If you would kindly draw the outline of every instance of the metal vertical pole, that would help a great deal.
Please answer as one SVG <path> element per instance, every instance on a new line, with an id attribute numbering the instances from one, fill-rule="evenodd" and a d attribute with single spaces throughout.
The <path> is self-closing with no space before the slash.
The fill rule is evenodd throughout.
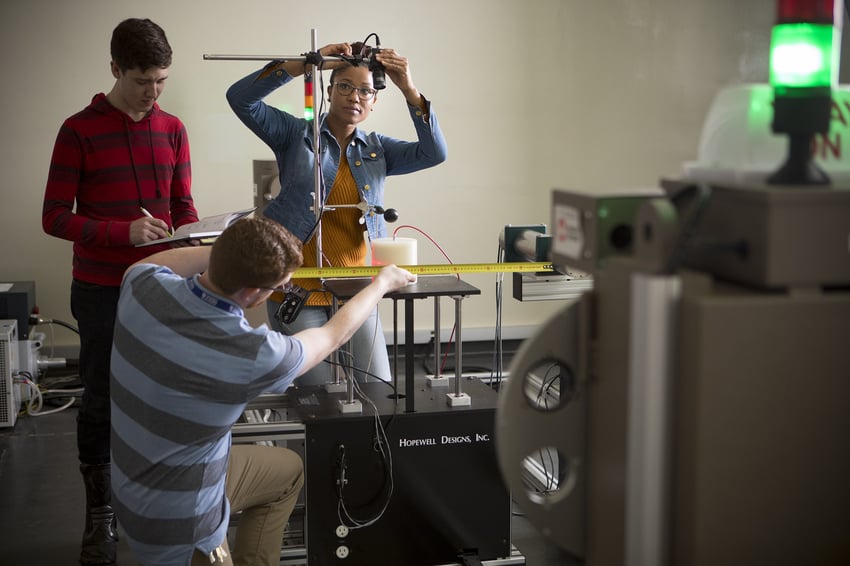
<path id="1" fill-rule="evenodd" d="M 434 378 L 441 378 L 441 365 L 440 361 L 441 353 L 440 324 L 440 296 L 434 296 L 434 338 L 435 342 L 434 347 L 434 360 L 435 364 L 434 371 Z"/>
<path id="2" fill-rule="evenodd" d="M 455 330 L 456 336 L 455 367 L 455 387 L 453 393 L 447 393 L 446 398 L 449 405 L 452 406 L 471 405 L 470 395 L 462 392 L 462 350 L 463 346 L 462 341 L 462 311 L 461 304 L 464 296 L 452 296 L 455 302 Z"/>
<path id="3" fill-rule="evenodd" d="M 462 313 L 461 302 L 464 298 L 464 296 L 453 297 L 455 304 L 456 343 L 455 360 L 455 396 L 460 398 L 462 391 L 461 387 L 462 377 L 462 360 L 463 356 L 462 351 L 463 347 L 462 338 Z"/>
<path id="4" fill-rule="evenodd" d="M 627 566 L 665 566 L 669 563 L 671 426 L 673 344 L 675 335 L 675 315 L 681 291 L 680 277 L 667 275 L 650 275 L 638 273 L 631 276 L 631 310 L 628 385 L 628 410 L 626 516 L 626 544 L 624 562 Z"/>
<path id="5" fill-rule="evenodd" d="M 341 368 L 342 361 L 339 354 L 338 348 L 329 355 L 333 370 L 332 368 L 333 377 L 331 383 L 333 385 L 339 386 L 342 381 L 342 366 Z M 332 297 L 332 303 L 331 316 L 333 316 L 339 311 L 339 300 L 334 294 Z"/>
<path id="6" fill-rule="evenodd" d="M 316 266 L 320 268 L 323 266 L 322 259 L 322 232 L 321 221 L 322 209 L 324 205 L 324 197 L 322 187 L 322 178 L 320 162 L 321 158 L 320 115 L 317 111 L 321 104 L 321 98 L 324 93 L 314 91 L 313 141 L 314 157 L 314 164 L 313 168 L 314 178 L 314 198 L 313 209 L 316 222 L 316 231 L 315 235 L 316 247 Z M 318 43 L 317 31 L 314 27 L 311 31 L 311 51 L 317 53 L 319 48 Z M 319 72 L 319 69 L 314 67 L 312 71 L 314 74 L 314 84 L 321 85 L 321 81 L 315 81 L 315 74 Z M 319 104 L 315 103 L 317 93 Z"/>
<path id="7" fill-rule="evenodd" d="M 397 399 L 399 395 L 398 388 L 398 313 L 397 306 L 398 300 L 393 297 L 393 378 L 393 385 L 394 393 Z"/>
<path id="8" fill-rule="evenodd" d="M 415 412 L 414 355 L 414 308 L 413 299 L 409 298 L 404 298 L 404 313 L 405 319 L 404 323 L 405 339 L 404 351 L 405 361 L 405 412 L 411 413 Z"/>

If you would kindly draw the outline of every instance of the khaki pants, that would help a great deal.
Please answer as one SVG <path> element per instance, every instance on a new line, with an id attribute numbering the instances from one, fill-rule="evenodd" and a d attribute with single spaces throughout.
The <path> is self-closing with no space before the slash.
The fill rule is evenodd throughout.
<path id="1" fill-rule="evenodd" d="M 278 566 L 284 528 L 295 505 L 304 481 L 302 461 L 296 453 L 286 448 L 262 446 L 247 444 L 232 446 L 228 467 L 226 483 L 226 493 L 231 505 L 231 514 L 241 512 L 232 554 L 226 539 L 220 547 L 222 551 L 211 556 L 195 551 L 191 564 L 195 566 L 207 566 L 211 564 L 227 566 Z"/>

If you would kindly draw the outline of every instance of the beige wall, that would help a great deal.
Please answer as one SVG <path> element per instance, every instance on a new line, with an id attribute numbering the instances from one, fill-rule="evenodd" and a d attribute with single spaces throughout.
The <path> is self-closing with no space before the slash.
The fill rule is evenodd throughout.
<path id="1" fill-rule="evenodd" d="M 316 28 L 320 44 L 361 39 L 371 32 L 411 59 L 415 83 L 432 100 L 449 142 L 450 159 L 440 167 L 389 181 L 386 205 L 400 210 L 401 221 L 427 231 L 455 262 L 495 262 L 499 236 L 505 225 L 548 223 L 552 187 L 599 190 L 654 186 L 660 176 L 677 174 L 682 163 L 695 157 L 701 123 L 714 93 L 724 85 L 766 79 L 769 33 L 774 11 L 774 0 L 458 0 L 349 2 L 264 0 L 191 2 L 175 0 L 5 0 L 0 8 L 4 88 L 0 89 L 2 108 L 2 203 L 0 207 L 0 281 L 35 280 L 42 317 L 73 321 L 68 308 L 71 244 L 43 234 L 40 222 L 41 203 L 53 141 L 62 120 L 86 105 L 95 93 L 111 89 L 108 47 L 112 27 L 125 17 L 150 17 L 165 28 L 175 52 L 171 74 L 160 104 L 185 122 L 191 139 L 196 206 L 204 216 L 252 205 L 251 160 L 271 158 L 269 150 L 232 116 L 223 96 L 227 87 L 260 63 L 203 61 L 203 53 L 299 54 L 310 49 L 310 30 Z M 465 337 L 491 337 L 495 316 L 495 275 L 466 277 L 484 292 L 463 302 Z M 504 336 L 522 335 L 546 318 L 558 303 L 520 303 L 510 298 L 510 284 L 506 282 L 503 319 Z M 390 86 L 366 126 L 401 138 L 413 135 L 398 92 Z M 272 102 L 298 110 L 303 101 L 299 87 L 273 95 Z M 413 231 L 401 232 L 420 239 L 420 262 L 443 261 L 433 245 Z M 416 326 L 431 329 L 431 306 L 422 303 Z M 54 338 L 59 346 L 77 343 L 74 335 L 59 327 Z M 452 318 L 448 303 L 444 320 Z"/>

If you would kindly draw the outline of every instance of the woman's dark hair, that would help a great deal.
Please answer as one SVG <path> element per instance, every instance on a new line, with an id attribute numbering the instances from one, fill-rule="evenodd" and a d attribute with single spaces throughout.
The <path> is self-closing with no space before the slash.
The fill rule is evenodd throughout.
<path id="1" fill-rule="evenodd" d="M 144 71 L 150 68 L 165 68 L 170 67 L 172 60 L 172 51 L 163 29 L 149 19 L 141 19 L 131 18 L 120 22 L 113 32 L 110 47 L 112 60 L 123 72 L 132 69 L 138 69 Z"/>
<path id="2" fill-rule="evenodd" d="M 358 41 L 351 44 L 352 50 L 352 54 L 355 59 L 355 63 L 349 62 L 351 66 L 368 66 L 368 64 L 360 59 L 362 57 L 368 57 L 371 53 L 372 48 L 370 46 Z M 337 72 L 348 68 L 346 65 L 341 67 L 337 67 L 333 69 L 330 76 L 329 83 L 333 86 Z"/>

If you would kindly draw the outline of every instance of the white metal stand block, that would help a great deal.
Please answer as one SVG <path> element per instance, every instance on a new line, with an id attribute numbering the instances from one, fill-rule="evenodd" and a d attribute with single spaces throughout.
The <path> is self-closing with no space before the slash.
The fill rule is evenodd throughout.
<path id="1" fill-rule="evenodd" d="M 471 397 L 466 393 L 449 393 L 446 395 L 448 406 L 471 406 Z"/>
<path id="2" fill-rule="evenodd" d="M 328 382 L 323 385 L 323 388 L 329 393 L 335 393 L 346 392 L 347 386 L 345 382 L 333 383 L 335 382 Z"/>
<path id="3" fill-rule="evenodd" d="M 339 403 L 340 412 L 344 414 L 355 413 L 362 413 L 362 403 L 358 400 L 349 401 L 347 400 L 340 400 Z"/>

